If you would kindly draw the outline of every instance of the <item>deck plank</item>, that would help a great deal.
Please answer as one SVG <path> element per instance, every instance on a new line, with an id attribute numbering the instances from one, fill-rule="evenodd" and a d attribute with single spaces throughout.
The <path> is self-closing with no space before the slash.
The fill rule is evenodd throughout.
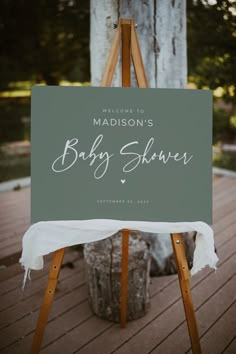
<path id="1" fill-rule="evenodd" d="M 163 288 L 159 294 L 158 292 L 155 302 L 154 301 L 155 296 L 153 296 L 152 301 L 152 310 L 146 316 L 139 320 L 129 323 L 127 328 L 124 330 L 120 329 L 118 325 L 113 325 L 109 331 L 104 333 L 101 337 L 96 337 L 94 344 L 92 341 L 90 345 L 87 345 L 91 347 L 91 353 L 95 347 L 97 352 L 103 354 L 112 352 L 121 342 L 122 339 L 124 341 L 134 335 L 135 331 L 142 329 L 150 319 L 152 320 L 153 316 L 155 317 L 156 310 L 158 314 L 167 308 L 168 308 L 169 304 L 166 299 L 169 295 L 169 300 L 173 300 L 174 290 L 176 294 L 178 299 L 180 300 L 179 290 L 177 280 L 168 287 L 164 291 Z M 47 349 L 41 353 L 48 353 L 50 352 L 55 353 L 59 350 L 61 342 L 69 340 L 71 337 L 79 335 L 80 331 L 84 332 L 83 327 L 87 328 L 91 324 L 85 323 L 71 332 L 75 332 L 75 334 L 71 333 L 66 334 L 62 339 L 60 339 Z M 80 345 L 85 346 L 85 337 L 83 336 L 80 341 Z M 87 348 L 83 346 L 82 352 L 87 353 Z M 106 340 L 106 348 L 101 344 Z M 232 244 L 228 245 L 228 250 L 232 248 Z M 96 336 L 100 333 L 96 332 L 92 336 Z M 156 303 L 157 305 L 157 309 L 153 309 Z M 162 304 L 167 307 L 162 308 L 161 305 Z M 91 318 L 90 322 L 93 322 L 94 318 Z M 160 290 L 160 286 L 156 287 Z M 215 272 L 210 272 L 213 274 Z M 180 303 L 181 307 L 183 305 Z M 159 278 L 153 279 L 155 280 Z M 112 347 L 108 346 L 111 345 Z"/>
<path id="2" fill-rule="evenodd" d="M 204 300 L 206 290 L 202 287 L 207 287 L 211 286 L 208 281 L 197 288 L 195 293 L 193 292 L 194 301 L 196 308 L 196 316 L 198 324 L 199 332 L 202 342 L 202 338 L 207 331 L 222 315 L 228 306 L 232 305 L 236 298 L 236 294 L 234 292 L 236 285 L 236 275 L 231 275 L 228 268 L 232 265 L 229 261 L 228 264 L 218 271 L 217 270 L 218 275 L 215 281 L 222 279 L 219 283 L 219 289 L 210 297 Z M 160 345 L 156 346 L 152 353 L 162 353 L 174 351 L 178 354 L 184 353 L 190 349 L 187 330 L 186 321 L 176 326 L 174 333 L 168 335 L 166 339 L 162 341 Z M 207 352 L 211 352 L 210 347 Z M 211 349 L 214 351 L 214 345 Z"/>
<path id="3" fill-rule="evenodd" d="M 4 281 L 4 288 L 3 285 L 0 289 L 0 295 L 3 295 L 12 290 L 19 289 L 19 283 L 21 286 L 23 279 L 24 271 L 20 264 L 17 263 L 9 267 L 0 271 L 0 283 Z M 52 258 L 52 254 L 44 256 L 44 269 L 37 271 L 31 271 L 31 286 L 35 280 L 42 276 L 47 276 L 50 265 Z M 77 261 L 82 258 L 82 252 L 74 251 L 75 250 L 66 249 L 65 254 L 63 261 L 62 268 L 65 267 L 66 263 L 71 262 L 75 267 Z M 26 290 L 29 284 L 30 287 L 30 283 L 26 282 Z"/>
<path id="4" fill-rule="evenodd" d="M 230 343 L 229 343 L 223 351 L 222 353 L 227 354 L 235 354 L 236 352 L 236 334 Z"/>
<path id="5" fill-rule="evenodd" d="M 128 353 L 132 351 L 140 353 L 149 353 L 153 348 L 176 328 L 180 323 L 184 321 L 184 312 L 177 282 L 174 287 L 167 289 L 167 292 L 172 294 L 172 302 L 168 303 L 166 300 L 164 303 L 164 308 L 161 307 L 162 304 L 159 296 L 152 300 L 152 304 L 151 313 L 141 319 L 138 328 L 133 328 L 133 324 L 129 323 L 128 327 L 125 331 L 118 333 L 115 327 L 107 333 L 104 333 L 102 338 L 99 337 L 82 349 L 81 353 L 92 353 L 93 348 L 97 348 L 97 354 L 110 353 L 114 351 L 118 354 L 124 353 Z M 218 275 L 216 279 L 215 273 L 211 272 L 203 281 L 198 284 L 193 283 L 192 290 L 195 307 L 200 305 L 206 298 L 211 296 L 215 290 L 219 288 L 225 280 L 225 275 L 229 276 L 235 272 L 235 268 L 232 269 L 231 264 L 232 264 L 230 259 L 217 270 Z M 186 331 L 186 350 L 189 346 L 189 339 Z M 106 349 L 103 349 L 102 344 L 106 340 Z M 164 296 L 168 297 L 168 293 L 162 292 Z M 175 351 L 181 354 L 185 351 Z M 236 256 L 234 256 L 235 263 L 236 265 Z M 156 312 L 156 308 L 158 308 L 159 312 Z M 228 246 L 231 248 L 232 244 Z M 124 345 L 121 345 L 123 341 Z M 235 241 L 234 246 L 236 245 Z"/>
<path id="6" fill-rule="evenodd" d="M 126 329 L 121 329 L 119 325 L 100 319 L 92 314 L 87 302 L 87 292 L 82 258 L 76 258 L 74 251 L 65 255 L 65 262 L 74 261 L 74 269 L 62 268 L 59 287 L 56 293 L 43 342 L 41 353 L 46 354 L 62 353 L 63 354 L 87 353 L 106 354 L 115 353 L 119 354 L 136 352 L 140 354 L 157 353 L 171 353 L 180 354 L 186 352 L 191 353 L 190 344 L 178 282 L 176 275 L 172 276 L 153 278 L 150 288 L 151 302 L 151 309 L 145 316 L 135 321 L 129 322 Z M 236 353 L 236 304 L 235 292 L 236 284 L 236 179 L 232 178 L 221 177 L 214 179 L 213 186 L 214 223 L 215 241 L 220 260 L 217 272 L 207 268 L 195 275 L 191 280 L 193 298 L 203 350 L 203 354 L 216 354 L 221 353 L 232 354 Z M 47 274 L 52 256 L 47 256 L 44 271 L 34 272 L 32 283 L 28 285 L 23 294 L 21 288 L 23 273 L 19 264 L 13 264 L 0 271 L 0 329 L 1 333 L 0 348 L 1 354 L 25 354 L 29 351 L 38 313 L 47 279 Z M 29 225 L 29 211 L 30 187 L 17 191 L 0 193 L 0 204 L 5 206 L 0 211 L 0 265 L 21 250 L 21 241 L 23 233 Z"/>
<path id="7" fill-rule="evenodd" d="M 24 233 L 30 225 L 30 188 L 24 188 L 18 191 L 0 192 L 0 206 L 1 204 L 0 213 L 0 265 L 7 265 L 11 264 L 11 260 L 10 256 L 14 255 L 19 254 L 22 248 L 22 237 Z M 13 256 L 12 261 L 15 261 L 15 258 Z"/>
<path id="8" fill-rule="evenodd" d="M 4 307 L 0 313 L 0 328 L 8 327 L 26 316 L 33 312 L 39 310 L 43 294 L 43 290 L 46 285 L 47 279 L 47 272 L 40 272 L 40 276 L 36 279 L 37 283 L 42 283 L 38 289 L 34 290 L 33 284 L 29 287 L 24 292 L 19 294 L 19 287 L 13 290 L 6 293 L 6 299 L 10 294 L 18 292 L 17 300 L 13 303 Z M 59 284 L 56 291 L 55 300 L 64 296 L 78 287 L 85 282 L 84 265 L 82 260 L 75 262 L 75 269 L 63 268 L 61 272 Z M 10 298 L 14 297 L 11 294 Z"/>
<path id="9" fill-rule="evenodd" d="M 203 338 L 202 343 L 202 348 L 204 353 L 208 353 L 211 348 L 214 348 L 214 354 L 221 354 L 227 344 L 235 337 L 236 327 L 236 300 L 233 305 L 229 307 L 225 313 L 207 333 Z"/>
<path id="10" fill-rule="evenodd" d="M 40 306 L 43 294 L 43 290 L 39 292 L 37 292 L 33 299 L 33 303 L 29 307 L 25 307 L 27 314 L 18 321 L 13 322 L 12 324 L 1 329 L 1 333 L 2 339 L 0 343 L 0 350 L 2 350 L 13 343 L 21 339 L 25 335 L 32 332 L 35 326 L 36 321 L 38 314 L 38 310 L 34 311 L 35 303 L 38 309 L 39 305 Z M 63 305 L 60 301 L 61 297 L 73 292 L 75 289 L 79 289 L 82 285 L 85 290 L 85 275 L 83 271 L 78 274 L 74 274 L 73 276 L 67 277 L 64 280 L 62 279 L 59 289 L 55 297 L 55 301 L 53 305 L 52 311 L 49 318 L 55 317 L 55 307 L 59 300 L 60 307 L 60 311 L 63 312 L 67 310 L 66 305 L 67 303 L 63 301 Z M 86 292 L 83 289 L 85 298 L 86 299 L 87 294 L 85 295 Z M 41 288 L 45 288 L 46 282 Z M 59 315 L 57 313 L 56 317 Z M 71 305 L 71 302 L 68 303 Z"/>

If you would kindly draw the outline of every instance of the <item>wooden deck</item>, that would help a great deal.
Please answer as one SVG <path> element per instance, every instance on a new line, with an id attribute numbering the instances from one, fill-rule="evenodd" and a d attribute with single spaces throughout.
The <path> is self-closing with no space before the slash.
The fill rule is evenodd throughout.
<path id="1" fill-rule="evenodd" d="M 151 286 L 151 307 L 147 315 L 140 319 L 129 323 L 126 329 L 121 329 L 119 325 L 100 319 L 92 314 L 88 305 L 87 299 L 83 260 L 79 252 L 70 250 L 66 254 L 63 268 L 60 275 L 60 281 L 53 305 L 45 335 L 41 352 L 43 354 L 70 354 L 74 353 L 89 354 L 105 354 L 114 353 L 118 354 L 143 353 L 174 354 L 191 353 L 190 345 L 177 276 L 153 278 Z M 216 272 L 210 269 L 205 269 L 193 277 L 191 283 L 193 298 L 201 340 L 203 354 L 214 354 L 221 353 L 236 354 L 236 179 L 222 177 L 214 179 L 214 227 L 216 244 L 220 261 Z M 28 354 L 30 347 L 38 313 L 47 279 L 47 271 L 49 267 L 51 256 L 46 257 L 44 271 L 32 272 L 32 283 L 28 284 L 24 292 L 21 291 L 23 272 L 18 263 L 22 234 L 29 224 L 29 202 L 30 192 L 28 188 L 19 191 L 0 193 L 0 254 L 1 264 L 0 279 L 1 283 L 0 290 L 0 354 Z"/>

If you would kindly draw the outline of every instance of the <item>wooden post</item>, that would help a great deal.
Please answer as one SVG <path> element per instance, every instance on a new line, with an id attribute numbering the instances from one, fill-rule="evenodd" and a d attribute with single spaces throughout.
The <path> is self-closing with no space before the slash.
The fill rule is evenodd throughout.
<path id="1" fill-rule="evenodd" d="M 65 250 L 64 248 L 57 250 L 54 254 L 53 259 L 50 267 L 48 279 L 48 284 L 44 296 L 40 311 L 38 318 L 36 329 L 34 334 L 33 341 L 30 354 L 39 354 L 45 329 L 53 300 L 54 295 L 63 259 Z"/>
<path id="2" fill-rule="evenodd" d="M 199 336 L 193 305 L 189 280 L 190 278 L 190 274 L 186 257 L 182 236 L 179 232 L 174 234 L 171 234 L 171 238 L 174 252 L 175 256 L 177 269 L 178 273 L 179 281 L 185 312 L 188 328 L 189 333 L 192 347 L 193 354 L 202 354 L 201 350 Z"/>

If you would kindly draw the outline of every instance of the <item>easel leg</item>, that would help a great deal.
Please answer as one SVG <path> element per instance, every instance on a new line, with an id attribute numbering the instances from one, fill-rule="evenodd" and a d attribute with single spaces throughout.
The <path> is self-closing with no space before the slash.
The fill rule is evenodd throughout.
<path id="1" fill-rule="evenodd" d="M 48 284 L 44 296 L 40 311 L 38 318 L 36 329 L 34 335 L 31 351 L 31 354 L 39 354 L 44 333 L 48 318 L 54 295 L 58 279 L 60 270 L 64 255 L 65 249 L 64 249 L 57 250 L 54 254 L 52 262 L 50 268 L 48 279 Z"/>
<path id="2" fill-rule="evenodd" d="M 123 231 L 122 229 L 122 258 L 121 279 L 121 306 L 120 323 L 122 328 L 125 328 L 126 324 L 127 303 L 127 299 L 128 281 L 128 252 L 129 234 L 129 230 L 124 229 Z"/>
<path id="3" fill-rule="evenodd" d="M 190 287 L 189 281 L 190 277 L 190 274 L 186 257 L 185 250 L 183 242 L 182 235 L 178 233 L 174 234 L 171 234 L 172 243 L 174 251 L 176 262 L 179 280 L 185 312 L 188 328 L 190 338 L 192 347 L 193 354 L 202 354 L 201 350 L 199 336 L 193 305 Z"/>

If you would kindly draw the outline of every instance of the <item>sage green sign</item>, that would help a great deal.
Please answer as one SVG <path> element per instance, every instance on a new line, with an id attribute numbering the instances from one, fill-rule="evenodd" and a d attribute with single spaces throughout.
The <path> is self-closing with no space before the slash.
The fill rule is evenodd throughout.
<path id="1" fill-rule="evenodd" d="M 64 87 L 47 87 L 35 86 L 32 90 L 32 148 L 31 169 L 32 181 L 31 222 L 51 220 L 113 219 L 172 222 L 197 221 L 212 222 L 212 93 L 206 90 L 164 89 Z"/>

